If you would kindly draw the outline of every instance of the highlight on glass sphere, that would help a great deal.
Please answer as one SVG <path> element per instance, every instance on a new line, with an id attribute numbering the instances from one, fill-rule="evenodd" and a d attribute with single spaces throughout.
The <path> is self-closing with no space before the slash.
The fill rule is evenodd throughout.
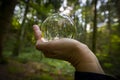
<path id="1" fill-rule="evenodd" d="M 42 24 L 40 28 L 41 28 L 42 34 L 42 35 L 45 39 L 50 40 L 64 38 L 74 38 L 74 37 L 76 34 L 76 27 L 73 22 L 71 18 L 68 16 L 64 14 L 56 13 L 54 14 L 53 14 L 45 19 L 45 20 Z"/>

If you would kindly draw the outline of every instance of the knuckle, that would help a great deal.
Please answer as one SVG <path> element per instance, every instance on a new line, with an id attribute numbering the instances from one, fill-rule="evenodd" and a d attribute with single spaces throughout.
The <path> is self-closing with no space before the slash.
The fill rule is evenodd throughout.
<path id="1" fill-rule="evenodd" d="M 83 47 L 87 48 L 89 47 L 85 44 L 83 44 Z"/>

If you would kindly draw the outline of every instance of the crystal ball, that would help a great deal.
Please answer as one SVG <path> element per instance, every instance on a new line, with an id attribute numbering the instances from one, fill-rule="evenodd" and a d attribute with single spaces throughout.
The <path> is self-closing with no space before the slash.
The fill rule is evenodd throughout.
<path id="1" fill-rule="evenodd" d="M 42 35 L 45 39 L 50 40 L 64 38 L 74 38 L 76 34 L 76 26 L 74 24 L 72 19 L 68 16 L 64 14 L 56 13 L 54 14 L 53 14 L 45 19 L 42 24 L 40 28 L 41 28 L 42 34 Z"/>

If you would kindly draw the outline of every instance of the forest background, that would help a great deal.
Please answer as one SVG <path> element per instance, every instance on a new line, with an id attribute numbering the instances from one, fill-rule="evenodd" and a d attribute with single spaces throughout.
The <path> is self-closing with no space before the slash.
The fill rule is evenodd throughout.
<path id="1" fill-rule="evenodd" d="M 33 24 L 37 24 L 40 26 L 45 19 L 50 15 L 54 13 L 63 13 L 70 16 L 73 20 L 77 28 L 77 34 L 74 36 L 76 40 L 80 41 L 88 45 L 88 46 L 95 54 L 98 58 L 102 66 L 106 73 L 114 76 L 120 79 L 120 74 L 119 70 L 120 66 L 120 33 L 120 0 L 0 0 L 0 80 L 73 80 L 74 76 L 74 68 L 68 62 L 64 61 L 46 58 L 44 56 L 41 52 L 36 50 L 35 47 L 35 40 L 33 32 L 32 27 Z"/>

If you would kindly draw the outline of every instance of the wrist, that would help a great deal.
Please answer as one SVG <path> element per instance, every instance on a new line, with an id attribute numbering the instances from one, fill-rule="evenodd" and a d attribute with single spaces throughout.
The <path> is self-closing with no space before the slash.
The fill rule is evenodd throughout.
<path id="1" fill-rule="evenodd" d="M 78 50 L 77 52 L 71 53 L 74 55 L 71 55 L 71 59 L 70 57 L 68 61 L 72 64 L 76 71 L 83 72 L 90 72 L 104 74 L 104 72 L 101 67 L 95 55 L 88 49 L 86 49 L 85 52 L 80 50 Z"/>

